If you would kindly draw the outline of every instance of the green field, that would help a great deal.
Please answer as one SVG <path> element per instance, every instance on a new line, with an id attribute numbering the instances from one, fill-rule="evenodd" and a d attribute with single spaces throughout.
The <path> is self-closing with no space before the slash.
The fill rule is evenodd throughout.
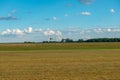
<path id="1" fill-rule="evenodd" d="M 0 80 L 120 80 L 120 43 L 52 43 L 48 44 L 0 44 Z"/>
<path id="2" fill-rule="evenodd" d="M 97 49 L 95 50 L 102 49 L 120 49 L 120 43 L 118 42 L 107 42 L 103 43 L 99 42 L 101 43 L 44 43 L 36 44 L 38 43 L 34 44 L 35 43 L 31 44 L 0 44 L 0 51 L 31 51 L 35 50 L 33 51 L 40 50 L 80 50 L 87 49 L 85 50 L 91 49 L 95 49 L 93 50 Z"/>

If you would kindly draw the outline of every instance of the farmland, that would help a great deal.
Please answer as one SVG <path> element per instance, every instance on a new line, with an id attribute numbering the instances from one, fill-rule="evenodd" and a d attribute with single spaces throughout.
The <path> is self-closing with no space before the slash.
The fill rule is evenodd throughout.
<path id="1" fill-rule="evenodd" d="M 120 80 L 120 43 L 50 43 L 48 44 L 0 44 L 0 80 Z"/>
<path id="2" fill-rule="evenodd" d="M 31 44 L 27 43 L 29 44 L 26 44 L 22 43 L 24 44 L 0 44 L 0 51 L 31 51 L 36 50 L 34 51 L 39 50 L 80 50 L 87 49 L 85 50 L 92 49 L 120 49 L 120 43 L 118 42 L 110 42 L 112 43 L 108 42 L 102 42 L 104 43 L 99 42 L 101 43 L 44 43 L 36 44 L 38 43 L 34 44 L 35 43 Z"/>

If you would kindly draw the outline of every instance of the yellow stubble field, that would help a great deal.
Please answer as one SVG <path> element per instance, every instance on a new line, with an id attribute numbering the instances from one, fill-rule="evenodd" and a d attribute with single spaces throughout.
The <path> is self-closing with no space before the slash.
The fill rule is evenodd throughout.
<path id="1" fill-rule="evenodd" d="M 7 51 L 1 49 L 0 54 L 0 80 L 120 80 L 120 50 L 119 48 L 113 49 L 108 49 L 112 47 L 110 47 L 106 49 L 83 49 L 60 49 L 53 49 L 53 46 L 52 49 L 34 50 L 11 50 L 13 51 L 5 50 Z M 69 45 L 73 46 L 76 44 L 70 44 Z M 6 46 L 6 44 L 5 43 L 2 47 Z M 11 43 L 10 45 L 7 47 L 11 47 Z M 118 46 L 118 42 L 116 45 Z M 100 46 L 95 46 L 98 47 Z"/>

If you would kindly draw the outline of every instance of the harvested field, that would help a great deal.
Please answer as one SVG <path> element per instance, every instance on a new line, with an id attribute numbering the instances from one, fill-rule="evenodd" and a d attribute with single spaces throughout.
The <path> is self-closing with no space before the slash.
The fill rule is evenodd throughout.
<path id="1" fill-rule="evenodd" d="M 12 46 L 10 51 L 9 50 L 5 51 L 1 48 L 0 55 L 0 80 L 120 80 L 120 50 L 119 48 L 113 49 L 109 48 L 111 49 L 94 49 L 94 47 L 90 49 L 70 49 L 69 47 L 63 50 L 64 49 L 54 50 L 56 49 L 46 50 L 36 50 L 32 49 L 29 51 L 25 50 L 25 51 L 21 49 L 16 51 L 12 50 Z M 1 44 L 0 47 L 9 46 L 11 46 L 11 45 Z M 18 45 L 12 44 L 13 48 L 14 46 L 18 46 L 17 48 L 19 48 L 19 46 Z M 20 46 L 24 46 L 24 44 L 20 44 Z M 72 47 L 72 44 L 64 44 L 67 45 L 71 45 Z M 95 43 L 96 44 L 91 44 L 92 46 L 97 44 Z M 110 44 L 109 45 L 105 45 L 107 48 Z M 34 44 L 30 44 L 28 45 L 33 45 L 34 47 Z M 113 45 L 116 47 L 114 44 L 112 44 L 110 45 Z M 73 44 L 74 46 L 76 45 L 74 44 Z M 47 45 L 49 44 L 44 44 Z M 52 45 L 51 43 L 50 46 Z M 95 46 L 98 47 L 100 46 Z"/>

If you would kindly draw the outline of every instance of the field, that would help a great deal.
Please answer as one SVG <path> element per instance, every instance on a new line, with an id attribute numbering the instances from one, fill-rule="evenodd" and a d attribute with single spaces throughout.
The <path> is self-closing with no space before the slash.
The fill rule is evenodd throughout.
<path id="1" fill-rule="evenodd" d="M 0 80 L 120 80 L 120 43 L 51 43 L 49 44 L 0 44 Z"/>

